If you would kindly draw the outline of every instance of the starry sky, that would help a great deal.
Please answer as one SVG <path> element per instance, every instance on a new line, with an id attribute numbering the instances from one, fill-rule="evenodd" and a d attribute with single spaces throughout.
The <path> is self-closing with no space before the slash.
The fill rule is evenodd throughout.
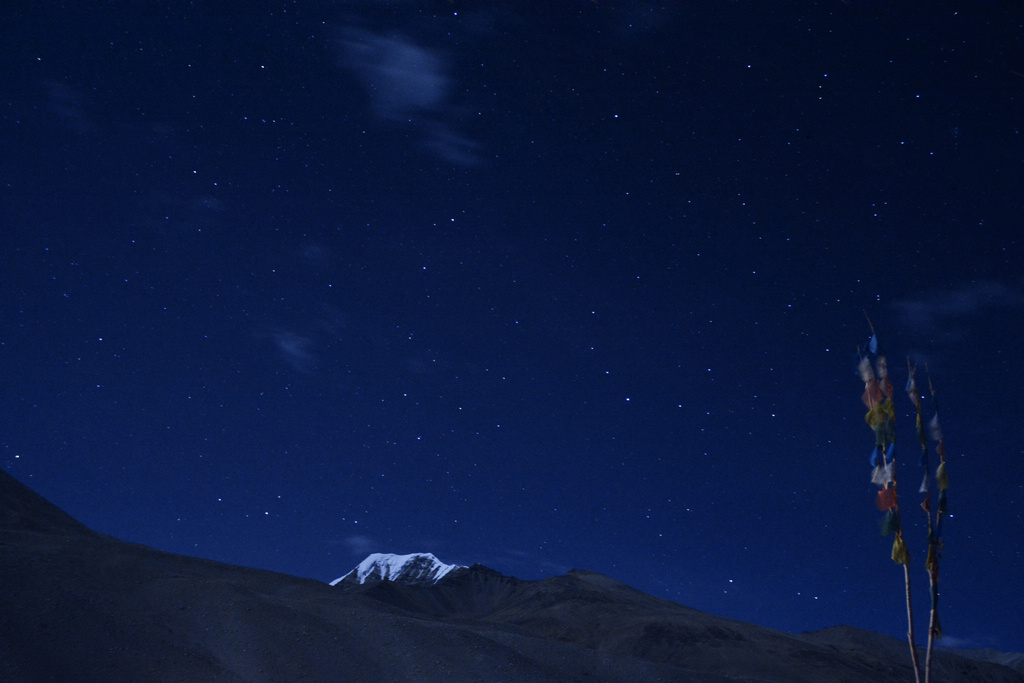
<path id="1" fill-rule="evenodd" d="M 0 252 L 2 256 L 0 461 L 7 471 L 97 531 L 154 548 L 330 581 L 373 552 L 433 552 L 445 562 L 478 563 L 529 580 L 584 567 L 697 609 L 794 632 L 845 624 L 905 637 L 904 579 L 880 530 L 856 357 L 875 326 L 901 388 L 908 359 L 927 368 L 940 398 L 950 480 L 940 607 L 946 645 L 1024 650 L 1024 445 L 1015 424 L 1022 412 L 1024 145 L 1024 14 L 1014 2 L 785 1 L 297 2 L 4 3 L 0 12 Z M 927 585 L 911 403 L 897 396 L 899 448 L 906 454 L 905 518 L 920 638 L 926 633 Z"/>

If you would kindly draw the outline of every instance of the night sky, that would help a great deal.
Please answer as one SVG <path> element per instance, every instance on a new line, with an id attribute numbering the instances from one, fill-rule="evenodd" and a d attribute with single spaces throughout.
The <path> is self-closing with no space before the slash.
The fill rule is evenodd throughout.
<path id="1" fill-rule="evenodd" d="M 857 359 L 874 326 L 901 389 L 909 356 L 939 392 L 950 480 L 940 607 L 946 645 L 1024 650 L 1024 446 L 1021 435 L 1024 322 L 1024 13 L 1017 2 L 734 1 L 676 2 L 260 2 L 4 2 L 0 11 L 1 463 L 7 471 L 95 530 L 164 550 L 324 580 L 340 577 L 370 552 L 432 552 L 447 563 L 478 563 L 529 580 L 583 567 L 700 610 L 795 632 L 845 624 L 905 637 L 904 579 L 879 528 Z M 919 640 L 925 637 L 928 599 L 912 405 L 898 392 L 897 428 Z"/>

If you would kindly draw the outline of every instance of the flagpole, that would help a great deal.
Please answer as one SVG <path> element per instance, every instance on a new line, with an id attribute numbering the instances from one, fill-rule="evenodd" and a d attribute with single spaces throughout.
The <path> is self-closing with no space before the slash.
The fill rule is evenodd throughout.
<path id="1" fill-rule="evenodd" d="M 930 510 L 926 509 L 929 521 L 928 550 L 926 565 L 929 577 L 930 591 L 930 614 L 925 673 L 925 683 L 929 682 L 934 641 L 941 633 L 938 608 L 939 561 L 942 547 L 941 534 L 942 520 L 947 511 L 947 502 L 946 491 L 948 487 L 944 441 L 939 419 L 939 413 L 935 390 L 929 374 L 928 380 L 932 403 L 935 413 L 929 428 L 931 438 L 935 441 L 935 450 L 941 460 L 935 472 L 936 485 L 939 490 L 938 505 L 935 515 L 934 533 L 932 528 Z M 927 478 L 931 472 L 926 472 Z"/>
<path id="2" fill-rule="evenodd" d="M 920 667 L 915 642 L 912 602 L 911 579 L 909 569 L 910 557 L 903 538 L 900 518 L 894 449 L 895 441 L 895 411 L 893 405 L 893 387 L 889 378 L 885 355 L 878 352 L 877 335 L 865 310 L 865 315 L 872 333 L 865 354 L 861 355 L 858 348 L 859 361 L 858 369 L 865 388 L 862 400 L 868 411 L 864 419 L 875 435 L 875 451 L 872 457 L 873 472 L 872 481 L 882 487 L 875 499 L 879 508 L 887 512 L 883 527 L 883 535 L 893 534 L 894 540 L 891 555 L 893 561 L 903 565 L 905 585 L 908 627 L 907 635 L 916 683 L 921 683 Z M 874 368 L 868 354 L 875 355 Z"/>

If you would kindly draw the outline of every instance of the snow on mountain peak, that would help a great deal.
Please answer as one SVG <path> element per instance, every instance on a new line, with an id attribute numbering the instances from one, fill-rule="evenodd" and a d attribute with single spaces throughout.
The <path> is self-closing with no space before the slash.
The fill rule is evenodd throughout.
<path id="1" fill-rule="evenodd" d="M 370 555 L 351 571 L 343 576 L 329 583 L 333 586 L 343 582 L 363 584 L 369 582 L 385 580 L 411 584 L 428 585 L 434 584 L 453 570 L 466 568 L 460 565 L 451 565 L 443 563 L 431 553 L 416 553 L 405 555 L 398 555 L 387 553 L 375 553 Z"/>

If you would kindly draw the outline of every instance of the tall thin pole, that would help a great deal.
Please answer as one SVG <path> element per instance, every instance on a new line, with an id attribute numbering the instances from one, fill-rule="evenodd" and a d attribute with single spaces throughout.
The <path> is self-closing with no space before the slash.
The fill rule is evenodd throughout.
<path id="1" fill-rule="evenodd" d="M 876 498 L 880 510 L 886 511 L 885 535 L 894 534 L 894 541 L 891 555 L 894 562 L 903 565 L 904 571 L 908 629 L 908 640 L 916 683 L 921 683 L 921 672 L 915 642 L 912 602 L 911 579 L 909 570 L 910 556 L 903 538 L 900 517 L 894 449 L 895 441 L 895 411 L 893 405 L 893 391 L 885 356 L 878 351 L 877 335 L 865 310 L 865 315 L 872 333 L 866 353 L 860 357 L 858 370 L 866 386 L 861 400 L 868 409 L 865 420 L 875 435 L 875 452 L 872 458 L 873 472 L 872 481 L 882 487 Z M 873 367 L 868 354 L 875 356 L 875 362 Z"/>

